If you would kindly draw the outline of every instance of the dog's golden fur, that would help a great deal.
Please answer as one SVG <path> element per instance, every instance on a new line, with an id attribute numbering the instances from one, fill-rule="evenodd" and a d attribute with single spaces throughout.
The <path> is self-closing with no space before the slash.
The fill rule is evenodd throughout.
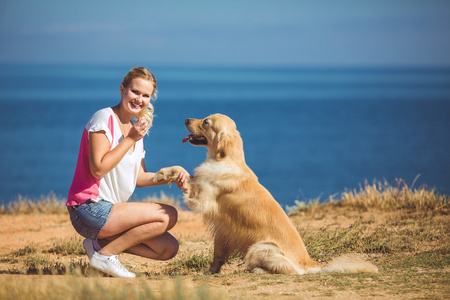
<path id="1" fill-rule="evenodd" d="M 267 190 L 258 182 L 258 178 L 246 164 L 244 156 L 243 143 L 234 121 L 225 115 L 216 114 L 203 119 L 186 119 L 186 128 L 192 134 L 186 139 L 193 145 L 208 147 L 207 159 L 195 169 L 195 175 L 191 177 L 186 185 L 185 202 L 194 210 L 200 213 L 214 236 L 214 257 L 210 269 L 210 273 L 218 273 L 228 257 L 233 254 L 240 254 L 244 257 L 247 268 L 252 272 L 265 273 L 300 274 L 325 271 L 350 272 L 377 272 L 377 267 L 358 259 L 348 258 L 342 258 L 336 262 L 324 267 L 310 258 L 303 242 L 297 230 L 281 207 Z M 181 171 L 187 172 L 180 166 L 161 169 L 155 176 L 155 181 L 168 180 L 175 180 Z"/>

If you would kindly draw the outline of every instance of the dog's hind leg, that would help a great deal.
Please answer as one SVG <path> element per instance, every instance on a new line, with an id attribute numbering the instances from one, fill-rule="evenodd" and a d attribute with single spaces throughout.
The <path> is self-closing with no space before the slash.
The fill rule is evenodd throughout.
<path id="1" fill-rule="evenodd" d="M 249 271 L 255 273 L 287 274 L 304 274 L 306 271 L 297 266 L 287 257 L 285 255 L 281 248 L 273 242 L 268 241 L 266 242 L 262 242 L 252 245 L 249 249 L 245 257 L 245 262 Z"/>

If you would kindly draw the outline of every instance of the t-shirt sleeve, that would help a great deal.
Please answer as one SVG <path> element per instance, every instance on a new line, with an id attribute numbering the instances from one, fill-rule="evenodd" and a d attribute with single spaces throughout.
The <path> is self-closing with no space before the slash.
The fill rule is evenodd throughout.
<path id="1" fill-rule="evenodd" d="M 107 137 L 111 144 L 112 144 L 113 140 L 112 139 L 112 132 L 111 134 L 110 126 L 112 126 L 112 118 L 114 116 L 110 114 L 107 110 L 103 109 L 98 111 L 91 117 L 86 127 L 87 132 L 95 132 L 104 131 Z"/>
<path id="2" fill-rule="evenodd" d="M 145 157 L 146 152 L 144 147 L 144 143 L 143 139 L 141 139 L 142 141 L 142 158 L 146 158 Z"/>

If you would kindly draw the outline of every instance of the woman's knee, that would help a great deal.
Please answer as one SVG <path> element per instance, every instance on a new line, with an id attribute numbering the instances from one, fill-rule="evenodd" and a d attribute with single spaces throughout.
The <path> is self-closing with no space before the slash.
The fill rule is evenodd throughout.
<path id="1" fill-rule="evenodd" d="M 167 231 L 171 229 L 176 225 L 178 218 L 178 212 L 174 207 L 167 205 L 163 205 L 164 212 L 163 215 L 164 223 L 165 223 L 167 227 Z"/>
<path id="2" fill-rule="evenodd" d="M 160 260 L 168 260 L 174 257 L 175 257 L 178 252 L 179 248 L 179 244 L 177 240 L 174 238 L 167 241 L 166 242 L 164 249 L 160 254 L 159 257 Z"/>

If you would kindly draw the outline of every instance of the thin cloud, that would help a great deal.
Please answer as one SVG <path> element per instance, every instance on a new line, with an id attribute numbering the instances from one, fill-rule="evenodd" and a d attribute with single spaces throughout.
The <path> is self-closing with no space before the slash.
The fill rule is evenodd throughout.
<path id="1" fill-rule="evenodd" d="M 53 23 L 39 27 L 22 27 L 20 31 L 22 34 L 55 35 L 92 34 L 114 34 L 121 33 L 131 30 L 122 24 L 114 23 L 96 23 L 84 22 L 82 23 Z"/>

